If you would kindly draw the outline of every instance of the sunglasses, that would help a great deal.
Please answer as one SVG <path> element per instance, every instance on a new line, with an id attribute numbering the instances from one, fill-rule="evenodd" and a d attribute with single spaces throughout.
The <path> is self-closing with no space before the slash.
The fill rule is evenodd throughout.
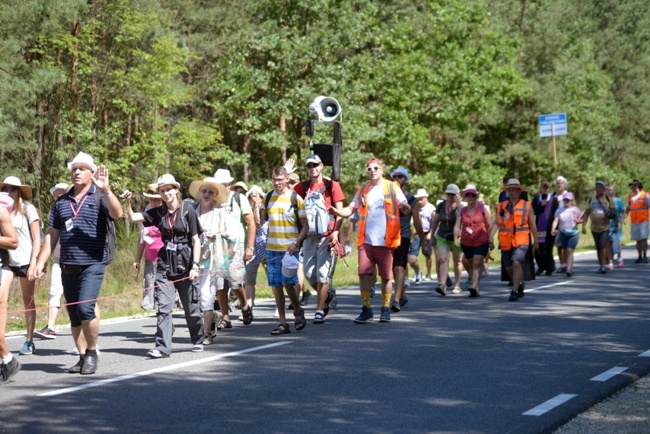
<path id="1" fill-rule="evenodd" d="M 464 196 L 471 198 L 473 198 L 477 197 L 477 195 L 473 193 L 468 193 Z"/>
<path id="2" fill-rule="evenodd" d="M 315 168 L 320 166 L 320 164 L 312 163 L 308 163 L 310 164 L 306 164 L 306 168 L 309 169 Z"/>
<path id="3" fill-rule="evenodd" d="M 374 171 L 378 171 L 382 168 L 379 166 L 369 166 L 368 168 L 367 166 L 367 171 L 370 172 Z"/>
<path id="4" fill-rule="evenodd" d="M 208 189 L 202 189 L 201 192 L 203 194 L 215 195 L 216 193 L 215 191 Z"/>
<path id="5" fill-rule="evenodd" d="M 19 190 L 19 188 L 15 186 L 4 186 L 1 191 L 4 192 L 14 192 Z"/>
<path id="6" fill-rule="evenodd" d="M 393 174 L 393 179 L 400 179 L 405 178 L 405 176 L 400 174 L 395 174 L 394 176 Z"/>
<path id="7" fill-rule="evenodd" d="M 450 193 L 446 193 L 447 196 L 452 197 L 456 196 L 456 194 Z"/>

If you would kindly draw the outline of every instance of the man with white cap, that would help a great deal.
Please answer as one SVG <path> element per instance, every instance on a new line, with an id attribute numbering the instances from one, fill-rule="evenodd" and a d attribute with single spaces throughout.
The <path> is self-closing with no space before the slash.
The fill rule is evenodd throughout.
<path id="1" fill-rule="evenodd" d="M 418 189 L 415 195 L 418 205 L 419 215 L 423 233 L 425 234 L 425 243 L 418 237 L 412 237 L 408 255 L 408 261 L 415 272 L 415 283 L 418 284 L 423 280 L 423 275 L 417 261 L 417 257 L 421 249 L 425 259 L 427 273 L 424 280 L 432 280 L 431 271 L 433 266 L 432 255 L 434 250 L 432 244 L 431 224 L 435 213 L 435 206 L 428 202 L 428 195 L 425 189 Z"/>
<path id="2" fill-rule="evenodd" d="M 397 182 L 405 196 L 410 209 L 407 213 L 399 211 L 401 243 L 394 251 L 393 262 L 393 271 L 395 284 L 394 298 L 390 308 L 394 312 L 398 312 L 405 306 L 408 301 L 405 289 L 405 283 L 407 276 L 408 255 L 411 242 L 411 222 L 412 220 L 421 243 L 425 242 L 425 236 L 423 232 L 419 214 L 419 208 L 417 199 L 407 189 L 406 184 L 411 180 L 407 170 L 403 166 L 398 166 L 398 168 L 390 174 L 393 181 Z"/>
<path id="3" fill-rule="evenodd" d="M 524 296 L 523 267 L 531 236 L 533 240 L 533 251 L 538 249 L 537 231 L 534 212 L 530 203 L 520 197 L 525 188 L 516 178 L 509 179 L 505 188 L 509 198 L 497 205 L 496 217 L 490 229 L 489 238 L 491 244 L 495 233 L 499 232 L 499 247 L 502 251 L 503 263 L 509 276 L 514 284 L 509 300 L 515 301 Z"/>
<path id="4" fill-rule="evenodd" d="M 91 155 L 80 152 L 68 165 L 72 178 L 72 188 L 61 196 L 52 207 L 48 229 L 36 266 L 36 278 L 43 277 L 45 270 L 45 265 L 57 242 L 61 242 L 61 263 L 63 288 L 71 323 L 71 330 L 80 354 L 80 361 L 67 371 L 71 373 L 92 374 L 96 372 L 98 365 L 97 343 L 99 332 L 99 320 L 95 314 L 95 305 L 104 275 L 107 259 L 106 241 L 109 223 L 109 219 L 113 220 L 122 218 L 122 207 L 118 199 L 110 189 L 108 169 L 104 165 L 96 166 Z"/>
<path id="5" fill-rule="evenodd" d="M 317 291 L 317 305 L 313 324 L 323 324 L 329 309 L 329 303 L 333 298 L 333 294 L 329 290 L 329 279 L 332 275 L 336 262 L 328 247 L 331 240 L 338 240 L 343 219 L 338 216 L 328 222 L 327 227 L 320 228 L 322 233 L 312 233 L 304 241 L 302 247 L 305 277 L 312 287 Z M 331 206 L 341 209 L 345 196 L 338 182 L 324 178 L 322 173 L 323 165 L 321 158 L 317 155 L 313 154 L 307 157 L 305 164 L 310 180 L 296 184 L 293 188 L 296 193 L 306 201 L 306 211 L 308 215 L 308 221 L 317 221 L 316 216 L 312 215 L 312 208 L 309 204 L 313 201 L 318 201 L 324 211 Z"/>
<path id="6" fill-rule="evenodd" d="M 230 175 L 230 171 L 226 169 L 218 169 L 214 175 L 215 182 L 223 185 L 227 192 L 227 202 L 223 205 L 227 210 L 242 227 L 245 235 L 244 243 L 245 247 L 244 260 L 247 263 L 253 256 L 255 239 L 256 227 L 252 208 L 246 196 L 231 189 L 234 178 Z M 253 319 L 252 307 L 248 302 L 245 289 L 242 283 L 232 282 L 219 278 L 218 277 L 216 285 L 217 291 L 217 296 L 222 316 L 218 326 L 219 329 L 227 329 L 232 328 L 232 323 L 230 319 L 228 305 L 228 289 L 231 289 L 237 296 L 240 302 L 243 320 L 245 325 L 249 325 Z"/>

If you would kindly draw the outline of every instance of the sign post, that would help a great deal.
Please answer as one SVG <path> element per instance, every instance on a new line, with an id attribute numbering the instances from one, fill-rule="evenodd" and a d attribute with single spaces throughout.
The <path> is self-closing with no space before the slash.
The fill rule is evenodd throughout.
<path id="1" fill-rule="evenodd" d="M 568 135 L 568 127 L 566 113 L 559 113 L 557 114 L 539 115 L 538 119 L 539 121 L 539 127 L 540 137 L 552 137 L 554 160 L 554 168 L 555 174 L 557 177 L 557 161 L 556 136 L 564 135 Z"/>

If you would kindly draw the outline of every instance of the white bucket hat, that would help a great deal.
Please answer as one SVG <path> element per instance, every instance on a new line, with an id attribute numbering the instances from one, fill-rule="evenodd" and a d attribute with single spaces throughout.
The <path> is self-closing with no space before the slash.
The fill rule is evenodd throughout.
<path id="1" fill-rule="evenodd" d="M 428 197 L 428 195 L 425 189 L 418 189 L 416 194 L 415 195 L 416 198 L 427 197 Z"/>
<path id="2" fill-rule="evenodd" d="M 58 190 L 68 190 L 69 186 L 67 183 L 58 183 L 49 190 L 50 194 L 54 195 L 54 193 Z"/>
<path id="3" fill-rule="evenodd" d="M 32 188 L 27 185 L 23 185 L 20 180 L 20 179 L 14 176 L 8 176 L 0 185 L 0 190 L 6 186 L 11 186 L 16 187 L 20 189 L 22 198 L 26 200 L 30 200 L 32 196 Z"/>
<path id="4" fill-rule="evenodd" d="M 283 276 L 289 278 L 296 276 L 299 265 L 299 260 L 295 256 L 285 253 L 282 259 L 282 269 L 281 271 Z"/>
<path id="5" fill-rule="evenodd" d="M 94 174 L 97 170 L 97 166 L 95 165 L 91 156 L 83 152 L 79 152 L 72 161 L 68 163 L 68 168 L 71 172 L 74 165 L 82 165 L 88 167 Z"/>
<path id="6" fill-rule="evenodd" d="M 230 174 L 229 170 L 225 169 L 218 169 L 214 174 L 214 178 L 215 178 L 217 183 L 221 183 L 226 184 L 232 183 L 234 179 Z"/>
<path id="7" fill-rule="evenodd" d="M 253 192 L 257 193 L 261 196 L 264 197 L 265 195 L 264 190 L 263 192 L 262 188 L 257 185 L 253 185 L 247 193 L 246 196 L 249 197 Z"/>
<path id="8" fill-rule="evenodd" d="M 180 184 L 176 181 L 173 175 L 169 174 L 164 174 L 158 178 L 157 185 L 158 190 L 163 186 L 167 185 L 171 185 L 175 186 L 176 189 L 180 188 Z"/>
<path id="9" fill-rule="evenodd" d="M 221 205 L 227 201 L 227 193 L 226 188 L 213 177 L 207 177 L 202 180 L 196 180 L 191 183 L 188 190 L 191 197 L 196 198 L 199 196 L 199 188 L 205 184 L 209 184 L 217 189 L 217 194 L 214 199 L 217 205 Z"/>

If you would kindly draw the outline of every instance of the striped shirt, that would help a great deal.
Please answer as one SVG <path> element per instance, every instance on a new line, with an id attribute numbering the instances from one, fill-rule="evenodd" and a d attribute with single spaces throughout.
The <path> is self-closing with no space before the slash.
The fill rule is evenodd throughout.
<path id="1" fill-rule="evenodd" d="M 60 231 L 59 242 L 61 246 L 60 264 L 65 265 L 88 265 L 106 263 L 106 253 L 105 249 L 107 228 L 106 220 L 110 218 L 108 208 L 104 198 L 100 200 L 100 209 L 97 208 L 94 196 L 96 188 L 93 184 L 86 194 L 79 202 L 75 202 L 74 189 L 70 190 L 59 197 L 53 206 L 50 215 L 49 226 Z M 73 215 L 78 211 L 77 217 Z"/>
<path id="2" fill-rule="evenodd" d="M 274 190 L 269 201 L 269 208 L 267 212 L 269 224 L 267 244 L 267 250 L 274 251 L 285 251 L 289 246 L 297 237 L 299 233 L 295 216 L 294 210 L 291 204 L 291 192 L 279 197 Z M 296 199 L 298 210 L 298 217 L 302 219 L 306 217 L 303 200 L 300 196 L 296 194 Z M 264 200 L 261 205 L 261 209 L 265 209 Z"/>

